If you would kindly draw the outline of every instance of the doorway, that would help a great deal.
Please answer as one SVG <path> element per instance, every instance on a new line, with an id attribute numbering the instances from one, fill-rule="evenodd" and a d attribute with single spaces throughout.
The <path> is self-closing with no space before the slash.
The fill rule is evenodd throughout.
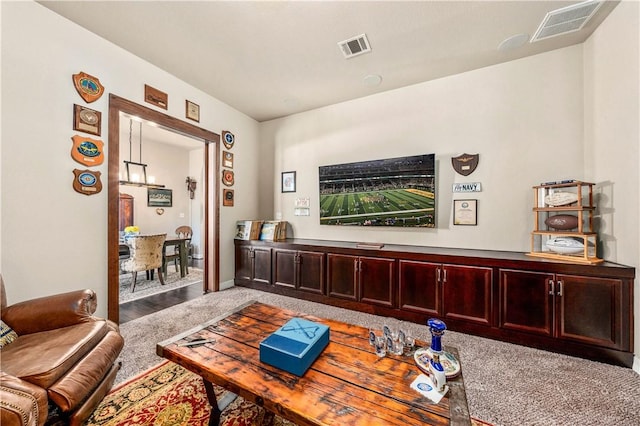
<path id="1" fill-rule="evenodd" d="M 120 134 L 122 116 L 136 117 L 167 131 L 201 141 L 204 146 L 204 167 L 202 187 L 204 200 L 203 205 L 204 228 L 201 233 L 202 237 L 201 252 L 204 272 L 202 292 L 219 291 L 219 184 L 216 178 L 219 167 L 219 135 L 175 118 L 111 94 L 109 101 L 109 114 L 108 223 L 108 318 L 116 323 L 120 323 L 119 304 L 119 263 L 120 219 L 119 200 L 120 164 L 122 160 L 120 152 L 121 139 Z"/>

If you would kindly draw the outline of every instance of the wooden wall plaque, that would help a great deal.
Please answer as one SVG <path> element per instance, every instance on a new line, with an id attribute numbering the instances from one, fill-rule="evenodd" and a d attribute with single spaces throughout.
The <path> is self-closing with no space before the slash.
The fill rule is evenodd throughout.
<path id="1" fill-rule="evenodd" d="M 168 95 L 165 93 L 148 85 L 145 84 L 145 91 L 144 98 L 146 102 L 164 109 L 167 110 L 168 108 Z"/>

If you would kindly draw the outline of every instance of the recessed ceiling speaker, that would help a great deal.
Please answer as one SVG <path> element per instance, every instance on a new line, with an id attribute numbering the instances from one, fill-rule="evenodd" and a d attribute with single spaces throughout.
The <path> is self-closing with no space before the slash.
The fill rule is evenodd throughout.
<path id="1" fill-rule="evenodd" d="M 531 40 L 532 43 L 538 41 L 557 36 L 577 31 L 583 28 L 586 24 L 595 14 L 601 5 L 601 1 L 592 0 L 588 0 L 583 2 L 548 12 L 533 36 Z"/>
<path id="2" fill-rule="evenodd" d="M 360 35 L 340 42 L 338 44 L 345 58 L 351 58 L 371 51 L 371 47 L 365 34 Z"/>
<path id="3" fill-rule="evenodd" d="M 381 75 L 372 74 L 365 76 L 363 79 L 363 84 L 366 86 L 371 86 L 371 87 L 380 85 L 382 80 L 382 79 Z"/>
<path id="4" fill-rule="evenodd" d="M 515 49 L 520 47 L 527 43 L 529 39 L 529 34 L 517 34 L 510 37 L 501 42 L 497 49 L 500 51 L 506 51 Z"/>

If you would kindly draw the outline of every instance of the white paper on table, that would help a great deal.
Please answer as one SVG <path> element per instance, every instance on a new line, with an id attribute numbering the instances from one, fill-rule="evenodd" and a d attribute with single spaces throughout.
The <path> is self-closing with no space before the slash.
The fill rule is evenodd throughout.
<path id="1" fill-rule="evenodd" d="M 438 392 L 430 378 L 424 374 L 420 374 L 412 383 L 410 387 L 429 399 L 433 402 L 437 404 L 446 394 L 449 389 L 446 384 L 443 392 Z"/>

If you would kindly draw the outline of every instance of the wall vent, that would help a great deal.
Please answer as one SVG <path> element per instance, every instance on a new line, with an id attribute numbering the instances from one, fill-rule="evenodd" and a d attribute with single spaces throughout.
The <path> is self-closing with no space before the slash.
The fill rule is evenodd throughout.
<path id="1" fill-rule="evenodd" d="M 338 44 L 345 58 L 351 58 L 371 51 L 371 47 L 365 34 L 360 35 L 340 42 Z"/>
<path id="2" fill-rule="evenodd" d="M 548 12 L 540 25 L 531 39 L 531 43 L 553 37 L 577 31 L 583 28 L 586 24 L 595 14 L 601 5 L 601 1 L 592 0 L 588 0 L 583 2 Z"/>

